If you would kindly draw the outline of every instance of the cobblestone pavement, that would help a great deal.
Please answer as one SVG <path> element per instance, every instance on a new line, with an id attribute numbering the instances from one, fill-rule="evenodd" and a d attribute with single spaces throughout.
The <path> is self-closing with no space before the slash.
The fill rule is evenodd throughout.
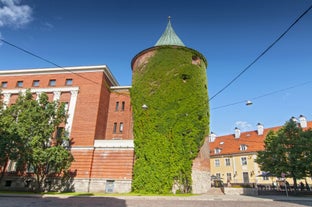
<path id="1" fill-rule="evenodd" d="M 54 196 L 50 196 L 8 195 L 0 195 L 0 207 L 229 207 L 227 206 L 234 207 L 268 207 L 266 206 L 275 207 L 295 207 L 312 206 L 312 198 L 301 197 L 283 197 L 279 196 L 275 197 L 259 197 L 237 196 L 202 196 L 180 197 L 170 197 L 154 196 L 150 197 L 142 196 L 107 197 L 76 197 Z"/>

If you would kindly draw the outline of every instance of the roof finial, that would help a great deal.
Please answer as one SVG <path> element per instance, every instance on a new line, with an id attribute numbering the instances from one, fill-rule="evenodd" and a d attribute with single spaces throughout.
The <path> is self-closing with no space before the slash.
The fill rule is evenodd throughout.
<path id="1" fill-rule="evenodd" d="M 171 16 L 168 16 L 168 22 L 170 22 L 171 18 Z"/>

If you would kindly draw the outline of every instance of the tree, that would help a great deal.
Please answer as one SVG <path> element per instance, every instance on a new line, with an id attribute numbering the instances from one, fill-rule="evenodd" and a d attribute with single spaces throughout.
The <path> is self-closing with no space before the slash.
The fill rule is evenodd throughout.
<path id="1" fill-rule="evenodd" d="M 54 175 L 60 175 L 68 170 L 73 159 L 73 157 L 68 149 L 69 139 L 63 127 L 66 121 L 66 117 L 65 105 L 58 102 L 57 101 L 49 102 L 47 94 L 43 93 L 38 97 L 38 100 L 34 100 L 31 93 L 28 89 L 25 94 L 20 94 L 15 104 L 11 106 L 7 109 L 7 113 L 10 113 L 14 120 L 11 125 L 11 129 L 14 129 L 19 138 L 18 143 L 15 143 L 20 155 L 16 157 L 17 165 L 19 170 L 24 171 L 24 170 L 32 172 L 36 183 L 35 188 L 36 191 L 41 191 L 45 190 L 45 183 L 47 183 L 49 178 Z"/>
<path id="2" fill-rule="evenodd" d="M 291 120 L 287 122 L 282 128 L 276 132 L 270 131 L 265 139 L 264 144 L 265 150 L 258 152 L 258 156 L 256 161 L 260 166 L 262 171 L 268 171 L 273 174 L 277 176 L 284 174 L 289 177 L 293 178 L 295 190 L 297 186 L 297 179 L 301 179 L 307 176 L 311 172 L 312 160 L 310 156 L 312 153 L 311 143 L 312 141 L 312 134 L 311 130 L 303 131 L 303 129 L 299 127 L 295 121 Z"/>

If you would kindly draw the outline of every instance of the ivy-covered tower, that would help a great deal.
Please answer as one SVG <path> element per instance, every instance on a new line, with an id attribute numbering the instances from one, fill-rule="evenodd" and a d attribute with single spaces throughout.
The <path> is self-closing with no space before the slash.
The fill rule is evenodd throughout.
<path id="1" fill-rule="evenodd" d="M 207 62 L 204 56 L 196 50 L 186 47 L 174 31 L 169 18 L 168 24 L 163 34 L 154 46 L 142 51 L 134 57 L 131 64 L 133 73 L 131 95 L 131 101 L 133 110 L 135 154 L 135 158 L 132 187 L 134 192 L 149 193 L 185 193 L 189 192 L 196 193 L 205 193 L 210 187 L 209 158 L 208 136 L 209 130 L 209 113 L 206 72 Z"/>

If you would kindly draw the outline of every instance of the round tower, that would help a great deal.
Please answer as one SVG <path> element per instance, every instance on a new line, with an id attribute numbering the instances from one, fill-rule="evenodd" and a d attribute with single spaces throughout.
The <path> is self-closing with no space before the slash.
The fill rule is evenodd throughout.
<path id="1" fill-rule="evenodd" d="M 163 34 L 154 46 L 142 51 L 134 57 L 131 63 L 133 73 L 132 79 L 131 100 L 133 111 L 133 125 L 135 149 L 135 158 L 132 187 L 133 191 L 140 192 L 161 193 L 178 192 L 185 193 L 189 192 L 198 193 L 205 193 L 210 188 L 209 155 L 208 137 L 209 129 L 209 113 L 206 70 L 207 62 L 204 56 L 196 50 L 186 47 L 174 31 L 170 19 Z"/>

